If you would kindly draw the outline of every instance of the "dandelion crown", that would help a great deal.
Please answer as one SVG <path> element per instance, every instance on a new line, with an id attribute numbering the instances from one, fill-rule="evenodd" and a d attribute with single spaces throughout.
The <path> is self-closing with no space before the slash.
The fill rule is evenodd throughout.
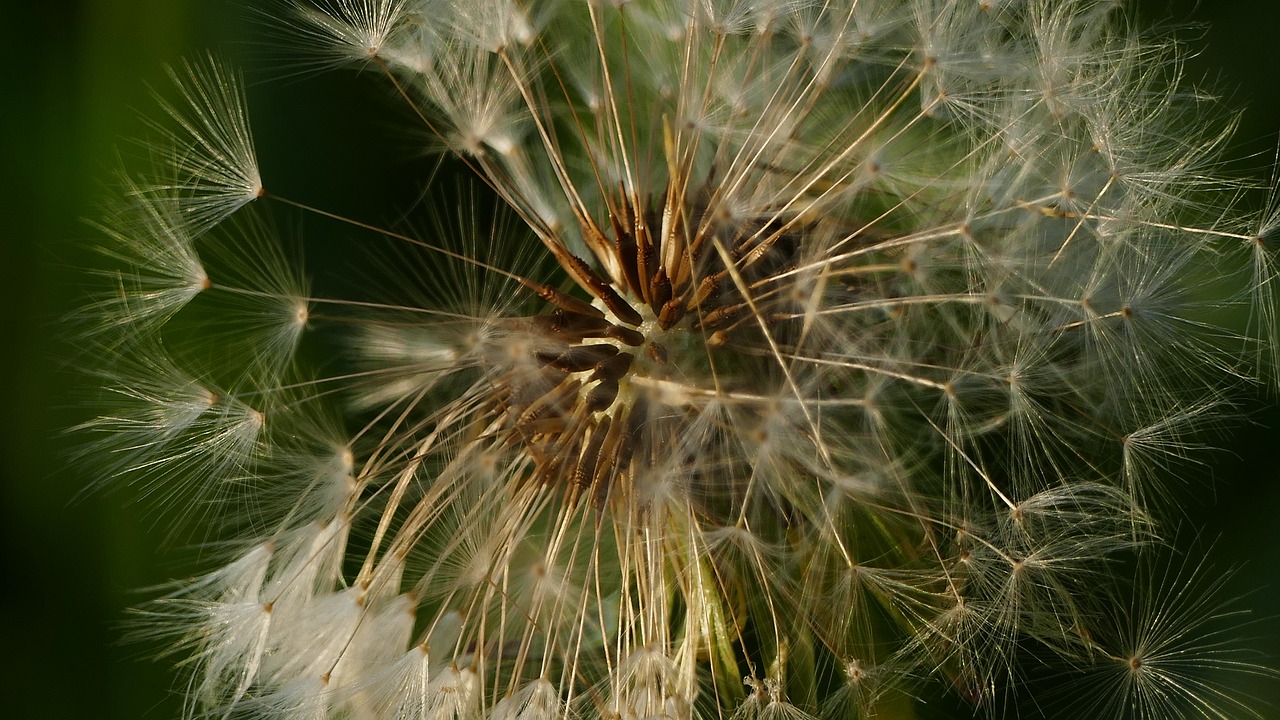
<path id="1" fill-rule="evenodd" d="M 86 309 L 110 399 L 88 452 L 180 514 L 212 521 L 220 539 L 206 574 L 176 586 L 141 612 L 143 632 L 167 639 L 184 662 L 191 718 L 924 718 L 921 699 L 947 692 L 976 713 L 1002 717 L 1259 718 L 1223 681 L 1259 673 L 1211 626 L 1220 606 L 1200 590 L 1220 579 L 1164 560 L 1165 475 L 1232 388 L 1263 372 L 1271 346 L 1274 217 L 1237 207 L 1242 189 L 1211 174 L 1224 134 L 1197 125 L 1198 100 L 1177 84 L 1177 56 L 1167 44 L 1130 35 L 1112 2 L 601 0 L 297 0 L 287 24 L 317 66 L 357 65 L 407 107 L 436 150 L 471 170 L 512 216 L 451 233 L 435 205 L 437 233 L 370 224 L 395 207 L 349 218 L 311 207 L 259 170 L 238 74 L 210 59 L 174 71 L 182 101 L 167 105 L 154 175 L 130 181 L 118 215 L 102 222 L 106 252 L 124 268 Z M 400 248 L 372 298 L 316 293 L 266 217 L 301 212 Z M 315 337 L 338 349 L 321 364 L 296 351 Z M 1223 306 L 1241 306 L 1248 327 L 1220 327 Z"/>

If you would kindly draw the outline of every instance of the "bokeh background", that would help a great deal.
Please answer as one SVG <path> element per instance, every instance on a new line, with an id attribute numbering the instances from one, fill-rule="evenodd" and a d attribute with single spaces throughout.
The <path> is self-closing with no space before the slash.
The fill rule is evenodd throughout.
<path id="1" fill-rule="evenodd" d="M 121 164 L 136 163 L 145 153 L 129 140 L 147 135 L 143 117 L 157 112 L 147 87 L 167 87 L 163 66 L 211 49 L 247 68 L 254 127 L 268 180 L 338 213 L 368 204 L 390 210 L 411 207 L 434 163 L 412 151 L 414 138 L 399 129 L 402 116 L 379 83 L 351 72 L 288 78 L 268 67 L 278 59 L 262 5 L 252 0 L 0 0 L 0 287 L 0 627 L 0 717 L 156 720 L 180 716 L 179 690 L 169 664 L 150 659 L 156 648 L 122 642 L 126 609 L 147 597 L 140 589 L 189 572 L 193 538 L 169 536 L 125 490 L 82 491 L 94 478 L 69 463 L 76 444 L 64 431 L 86 417 L 82 402 L 91 388 L 74 371 L 78 349 L 66 340 L 59 318 L 76 306 L 94 232 L 87 224 Z M 1213 441 L 1226 449 L 1208 457 L 1208 468 L 1183 468 L 1185 525 L 1195 528 L 1215 570 L 1237 567 L 1230 589 L 1253 614 L 1254 647 L 1280 663 L 1280 401 L 1242 407 L 1247 420 Z M 1243 110 L 1232 171 L 1264 178 L 1271 168 L 1280 129 L 1280 2 L 1139 0 L 1130 12 L 1135 25 L 1172 27 L 1197 53 L 1187 60 L 1187 75 L 1220 92 L 1226 105 Z M 307 231 L 306 252 L 314 262 L 334 260 L 322 234 Z M 1268 717 L 1280 717 L 1280 684 L 1272 682 L 1253 691 L 1273 703 Z"/>

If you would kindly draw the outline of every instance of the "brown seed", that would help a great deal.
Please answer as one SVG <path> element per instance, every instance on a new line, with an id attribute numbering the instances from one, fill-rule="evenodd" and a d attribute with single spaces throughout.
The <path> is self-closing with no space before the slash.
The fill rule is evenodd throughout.
<path id="1" fill-rule="evenodd" d="M 557 335 L 572 341 L 588 338 L 606 337 L 612 325 L 606 318 L 582 315 L 557 309 L 551 314 L 537 316 L 530 318 L 530 322 L 536 329 L 546 333 Z"/>
<path id="2" fill-rule="evenodd" d="M 717 273 L 704 277 L 700 283 L 692 299 L 689 304 L 689 309 L 693 309 L 701 306 L 714 296 L 724 278 L 728 277 L 729 271 L 726 269 Z"/>
<path id="3" fill-rule="evenodd" d="M 658 318 L 659 326 L 664 330 L 669 329 L 679 322 L 684 316 L 686 312 L 685 303 L 682 298 L 676 297 L 664 304 L 658 314 Z"/>
<path id="4" fill-rule="evenodd" d="M 620 353 L 598 362 L 589 380 L 617 381 L 627 374 L 635 357 L 629 353 Z"/>
<path id="5" fill-rule="evenodd" d="M 708 313 L 701 318 L 697 324 L 698 327 L 709 329 L 717 328 L 732 321 L 741 312 L 748 307 L 748 303 L 738 303 L 738 304 L 719 307 Z"/>
<path id="6" fill-rule="evenodd" d="M 536 293 L 540 297 L 566 312 L 598 318 L 605 318 L 604 313 L 598 309 L 583 301 L 548 285 L 521 279 L 521 283 Z"/>
<path id="7" fill-rule="evenodd" d="M 643 320 L 642 316 L 628 303 L 619 295 L 612 285 L 599 276 L 592 268 L 579 258 L 569 253 L 565 253 L 563 257 L 559 258 L 562 264 L 571 275 L 581 280 L 596 297 L 600 299 L 611 312 L 622 321 L 634 326 L 640 325 Z"/>
<path id="8" fill-rule="evenodd" d="M 604 440 L 600 453 L 595 475 L 593 482 L 598 488 L 602 485 L 611 485 L 619 472 L 625 468 L 619 466 L 617 453 L 624 426 L 622 422 L 615 423 L 612 417 L 606 415 L 602 417 L 599 424 L 594 432 L 600 433 Z"/>
<path id="9" fill-rule="evenodd" d="M 632 233 L 633 221 L 630 205 L 624 194 L 620 192 L 622 198 L 619 204 L 617 213 L 611 213 L 610 218 L 614 234 L 614 251 L 622 270 L 627 289 L 631 290 L 633 294 L 639 294 L 641 290 L 637 264 L 638 248 L 635 238 Z"/>
<path id="10" fill-rule="evenodd" d="M 648 419 L 648 402 L 642 396 L 638 396 L 631 404 L 625 422 L 625 429 L 620 438 L 617 454 L 618 464 L 622 470 L 628 467 L 634 454 L 643 442 L 643 435 L 644 427 Z"/>
<path id="11" fill-rule="evenodd" d="M 656 342 L 651 341 L 646 345 L 646 349 L 651 359 L 660 364 L 666 364 L 668 357 L 667 351 L 664 346 Z"/>
<path id="12" fill-rule="evenodd" d="M 611 325 L 606 336 L 633 347 L 637 347 L 643 344 L 646 336 L 634 329 L 622 326 Z"/>
<path id="13" fill-rule="evenodd" d="M 649 294 L 650 300 L 650 305 L 656 313 L 671 299 L 672 291 L 671 282 L 667 276 L 665 268 L 660 267 L 650 282 Z"/>
<path id="14" fill-rule="evenodd" d="M 597 294 L 608 309 L 621 321 L 634 327 L 640 326 L 643 322 L 643 316 L 614 289 L 612 285 L 605 285 L 597 289 Z"/>
<path id="15" fill-rule="evenodd" d="M 618 354 L 618 347 L 605 343 L 594 344 L 571 347 L 552 358 L 541 352 L 537 354 L 537 358 L 541 361 L 549 363 L 553 367 L 569 372 L 579 372 L 594 368 L 601 361 Z"/>
<path id="16" fill-rule="evenodd" d="M 637 247 L 636 261 L 637 289 L 643 296 L 644 301 L 649 302 L 647 295 L 651 279 L 656 267 L 655 250 L 653 246 L 647 226 L 637 226 L 635 236 Z"/>
<path id="17" fill-rule="evenodd" d="M 574 481 L 578 486 L 588 487 L 594 482 L 600 457 L 601 448 L 607 436 L 608 430 L 608 417 L 603 423 L 591 429 L 591 435 L 574 470 L 573 477 Z"/>
<path id="18" fill-rule="evenodd" d="M 612 405 L 617 396 L 619 389 L 617 380 L 600 380 L 588 393 L 586 400 L 586 408 L 592 412 L 603 411 Z"/>

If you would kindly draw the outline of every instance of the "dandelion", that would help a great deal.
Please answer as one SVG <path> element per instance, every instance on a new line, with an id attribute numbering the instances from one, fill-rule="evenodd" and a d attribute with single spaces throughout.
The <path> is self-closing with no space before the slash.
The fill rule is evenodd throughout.
<path id="1" fill-rule="evenodd" d="M 165 106 L 178 129 L 162 135 L 158 176 L 128 186 L 129 219 L 105 223 L 120 289 L 86 308 L 116 403 L 85 427 L 99 438 L 85 453 L 226 532 L 211 571 L 171 589 L 142 612 L 143 632 L 169 640 L 186 662 L 190 718 L 908 718 L 932 686 L 983 713 L 1008 714 L 1037 689 L 1031 666 L 1106 680 L 1110 694 L 1092 708 L 1105 717 L 1240 716 L 1258 712 L 1198 671 L 1223 665 L 1214 634 L 1204 666 L 1180 651 L 1207 605 L 1153 578 L 1132 612 L 1117 600 L 1121 562 L 1162 553 L 1169 464 L 1192 454 L 1235 387 L 1261 374 L 1271 339 L 1274 214 L 1241 208 L 1242 187 L 1213 174 L 1225 132 L 1202 123 L 1202 101 L 1177 84 L 1177 48 L 1127 33 L 1112 2 L 874 2 L 325 0 L 293 3 L 286 24 L 314 67 L 354 64 L 388 87 L 431 137 L 429 145 L 474 173 L 504 210 L 437 210 L 429 234 L 316 209 L 259 171 L 238 75 L 212 59 L 176 72 L 184 107 Z M 267 217 L 302 212 L 398 247 L 372 297 L 317 294 Z M 1253 306 L 1252 330 L 1214 324 L 1221 306 Z M 313 341 L 334 352 L 320 364 L 298 348 Z"/>
<path id="2" fill-rule="evenodd" d="M 1259 717 L 1243 698 L 1232 695 L 1213 680 L 1217 677 L 1263 674 L 1247 653 L 1242 652 L 1231 636 L 1233 617 L 1243 614 L 1215 602 L 1211 594 L 1226 578 L 1203 579 L 1204 567 L 1181 568 L 1168 562 L 1141 567 L 1127 602 L 1113 598 L 1111 607 L 1118 609 L 1098 626 L 1098 649 L 1104 658 L 1080 681 L 1089 683 L 1092 691 L 1077 698 L 1081 715 L 1105 717 L 1128 714 L 1137 718 L 1194 717 L 1213 718 Z"/>

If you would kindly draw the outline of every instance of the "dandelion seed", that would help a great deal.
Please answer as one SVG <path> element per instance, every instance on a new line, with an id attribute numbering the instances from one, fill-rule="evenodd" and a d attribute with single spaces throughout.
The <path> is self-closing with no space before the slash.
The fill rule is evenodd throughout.
<path id="1" fill-rule="evenodd" d="M 1076 704 L 1082 716 L 1125 717 L 1148 719 L 1175 717 L 1232 718 L 1264 716 L 1244 698 L 1224 691 L 1220 684 L 1225 676 L 1267 675 L 1240 646 L 1235 631 L 1245 620 L 1243 611 L 1230 609 L 1212 596 L 1225 578 L 1207 576 L 1203 565 L 1177 565 L 1171 560 L 1144 563 L 1134 585 L 1135 596 L 1127 603 L 1119 603 L 1119 612 L 1110 613 L 1092 638 L 1097 642 L 1098 655 L 1086 673 L 1092 692 L 1078 696 Z"/>
<path id="2" fill-rule="evenodd" d="M 143 192 L 175 193 L 188 225 L 196 235 L 215 225 L 262 195 L 264 191 L 258 168 L 240 81 L 236 73 L 209 56 L 201 61 L 185 63 L 181 70 L 170 69 L 169 73 L 183 100 L 180 106 L 160 101 L 175 127 L 155 126 L 163 138 L 154 147 L 160 175 Z"/>
<path id="3" fill-rule="evenodd" d="M 129 268 L 129 276 L 118 275 L 117 286 L 80 314 L 91 321 L 89 332 L 96 335 L 99 329 L 128 325 L 163 324 L 184 307 L 199 293 L 209 288 L 211 282 L 193 244 L 192 231 L 184 221 L 176 198 L 154 197 L 129 206 L 122 217 L 116 217 L 111 225 L 101 229 L 115 240 L 111 247 L 103 247 L 104 254 Z M 129 185 L 134 195 L 138 188 Z"/>
<path id="4" fill-rule="evenodd" d="M 1129 37 L 1110 2 L 467 2 L 328 0 L 294 5 L 294 33 L 324 65 L 357 64 L 407 104 L 432 145 L 478 176 L 504 210 L 471 205 L 433 215 L 429 234 L 335 215 L 282 188 L 262 191 L 238 80 L 217 63 L 190 67 L 164 161 L 177 181 L 144 187 L 135 199 L 144 221 L 106 226 L 125 264 L 122 299 L 98 300 L 83 313 L 109 319 L 107 380 L 119 405 L 90 424 L 109 469 L 175 501 L 192 495 L 239 540 L 223 564 L 158 601 L 143 617 L 192 659 L 188 716 L 303 718 L 763 718 L 910 717 L 925 683 L 994 713 L 1035 689 L 1029 665 L 1107 679 L 1112 691 L 1090 709 L 1153 719 L 1182 709 L 1208 717 L 1256 710 L 1197 673 L 1254 666 L 1178 653 L 1204 604 L 1153 583 L 1120 633 L 1117 568 L 1162 546 L 1161 488 L 1168 459 L 1191 454 L 1234 388 L 1268 370 L 1247 365 L 1239 347 L 1272 342 L 1216 326 L 1208 307 L 1254 304 L 1257 330 L 1273 331 L 1271 218 L 1239 208 L 1235 184 L 1212 178 L 1224 131 L 1190 120 L 1204 109 L 1170 80 L 1177 53 L 1161 41 Z M 381 242 L 398 248 L 371 262 L 378 298 L 315 294 L 264 218 L 299 211 L 362 235 L 347 262 Z M 299 351 L 314 337 L 319 347 L 343 349 L 317 365 Z"/>
<path id="5" fill-rule="evenodd" d="M 398 0 L 323 0 L 315 3 L 295 3 L 294 12 L 300 22 L 297 30 L 300 49 L 317 53 L 330 53 L 331 65 L 341 65 L 350 62 L 369 62 L 383 53 L 394 40 L 395 34 L 404 28 L 404 22 L 408 9 L 408 3 Z"/>

